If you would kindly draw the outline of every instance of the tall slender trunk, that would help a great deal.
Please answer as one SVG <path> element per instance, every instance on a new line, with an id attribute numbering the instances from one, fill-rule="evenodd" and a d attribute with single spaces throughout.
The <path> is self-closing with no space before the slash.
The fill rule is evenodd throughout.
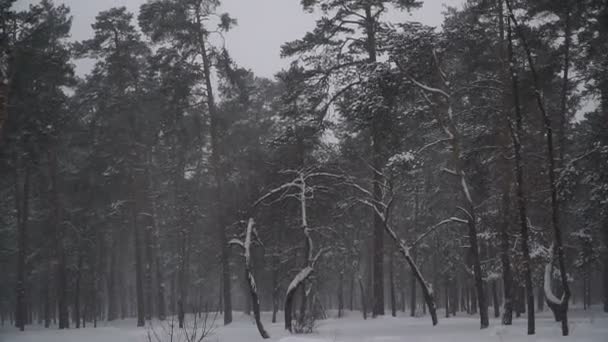
<path id="1" fill-rule="evenodd" d="M 373 305 L 372 312 L 373 316 L 381 315 L 385 315 L 384 306 L 384 228 L 382 219 L 374 210 L 373 233 L 373 301 Z M 380 173 L 383 166 L 381 154 L 382 150 L 382 138 L 384 133 L 379 127 L 379 121 L 383 115 L 376 114 L 371 121 L 372 164 L 373 168 L 373 193 L 374 201 L 378 202 L 382 201 L 382 191 L 381 186 L 384 176 Z M 375 63 L 377 59 L 376 42 L 376 20 L 372 14 L 371 4 L 365 6 L 365 28 L 368 58 L 370 63 Z"/>
<path id="2" fill-rule="evenodd" d="M 30 169 L 28 165 L 25 166 L 23 185 L 20 185 L 19 176 L 20 171 L 19 164 L 17 161 L 15 171 L 15 198 L 18 230 L 17 239 L 18 240 L 17 267 L 16 299 L 15 326 L 24 332 L 27 314 L 26 289 L 26 266 L 27 244 L 28 234 L 27 229 L 29 217 L 29 197 L 30 175 Z"/>
<path id="3" fill-rule="evenodd" d="M 206 39 L 201 20 L 200 7 L 197 7 L 196 19 L 199 33 L 198 40 L 201 55 L 203 62 L 203 70 L 207 95 L 206 100 L 210 118 L 211 154 L 211 163 L 216 183 L 214 188 L 215 204 L 215 222 L 220 244 L 223 287 L 224 323 L 226 325 L 232 323 L 231 279 L 230 274 L 228 241 L 225 230 L 224 214 L 222 208 L 222 189 L 225 177 L 222 171 L 220 163 L 220 146 L 218 122 L 218 115 L 213 92 L 213 85 L 211 79 L 211 64 L 206 46 Z"/>
<path id="4" fill-rule="evenodd" d="M 152 222 L 153 218 L 149 190 L 149 181 L 146 181 L 146 191 L 144 195 L 145 214 L 140 212 L 138 217 L 142 222 L 143 230 L 143 238 L 144 246 L 143 250 L 145 256 L 144 269 L 144 296 L 145 320 L 151 320 L 154 313 L 153 298 L 153 264 L 156 259 L 154 255 L 153 234 L 153 224 Z M 149 173 L 149 167 L 146 165 L 146 173 Z M 149 180 L 149 174 L 145 176 Z"/>
<path id="5" fill-rule="evenodd" d="M 564 12 L 563 16 L 564 24 L 564 47 L 562 83 L 560 105 L 559 127 L 558 134 L 558 164 L 560 167 L 564 165 L 566 144 L 566 132 L 568 121 L 568 103 L 569 81 L 570 49 L 572 31 L 571 33 L 570 4 L 570 0 L 561 0 L 564 6 Z"/>
<path id="6" fill-rule="evenodd" d="M 510 123 L 514 154 L 517 185 L 517 199 L 519 215 L 522 252 L 523 256 L 524 280 L 526 292 L 526 297 L 528 317 L 528 335 L 535 335 L 535 324 L 534 299 L 532 279 L 532 269 L 529 246 L 529 237 L 527 217 L 527 209 L 524 191 L 523 160 L 522 144 L 521 140 L 524 134 L 523 125 L 523 119 L 520 106 L 519 93 L 519 81 L 515 67 L 517 62 L 513 50 L 513 44 L 510 20 L 508 20 L 507 30 L 508 34 L 508 49 L 510 70 L 512 82 L 512 94 L 516 124 L 514 129 Z"/>
<path id="7" fill-rule="evenodd" d="M 506 157 L 501 158 L 501 168 L 504 174 L 502 181 L 501 207 L 500 238 L 500 257 L 502 269 L 504 306 L 504 310 L 502 320 L 502 325 L 511 325 L 513 313 L 513 277 L 511 268 L 509 234 L 511 202 L 510 194 L 511 190 L 512 174 Z M 497 0 L 497 15 L 499 22 L 499 36 L 500 41 L 498 51 L 498 58 L 503 61 L 502 66 L 501 78 L 505 87 L 503 94 L 503 105 L 505 114 L 503 116 L 504 126 L 500 127 L 500 133 L 501 143 L 507 150 L 509 143 L 509 139 L 506 133 L 509 126 L 510 119 L 506 113 L 511 106 L 508 85 L 508 67 L 506 46 L 508 45 L 505 38 L 504 7 L 503 0 Z"/>
<path id="8" fill-rule="evenodd" d="M 83 258 L 82 251 L 78 251 L 77 265 L 75 277 L 74 294 L 74 307 L 73 318 L 76 329 L 80 328 L 81 308 L 80 298 L 81 290 L 81 274 L 82 270 Z"/>
<path id="9" fill-rule="evenodd" d="M 392 317 L 396 317 L 396 302 L 395 285 L 394 262 L 394 248 L 391 248 L 390 254 L 389 257 L 389 267 L 390 289 L 390 293 L 391 313 Z"/>
<path id="10" fill-rule="evenodd" d="M 451 299 L 450 297 L 449 290 L 450 286 L 449 285 L 450 283 L 449 278 L 446 274 L 444 282 L 444 289 L 445 317 L 448 318 L 450 317 L 450 303 L 449 303 Z"/>
<path id="11" fill-rule="evenodd" d="M 603 282 L 602 287 L 603 287 L 602 291 L 603 297 L 603 311 L 608 313 L 608 251 L 607 249 L 604 253 L 603 260 Z M 608 247 L 608 222 L 604 224 L 603 235 L 604 245 Z M 608 107 L 607 112 L 608 114 Z"/>
<path id="12" fill-rule="evenodd" d="M 367 299 L 365 293 L 365 288 L 363 284 L 363 282 L 361 278 L 358 279 L 358 280 L 360 291 L 361 304 L 361 308 L 364 320 L 365 319 L 367 319 Z"/>
<path id="13" fill-rule="evenodd" d="M 277 314 L 279 309 L 279 267 L 280 259 L 278 256 L 279 251 L 278 249 L 273 253 L 272 260 L 272 287 L 271 291 L 272 295 L 272 323 L 276 323 Z M 278 241 L 279 234 L 277 233 L 277 229 L 273 229 L 273 234 L 276 240 L 274 241 Z"/>
<path id="14" fill-rule="evenodd" d="M 349 310 L 352 311 L 354 310 L 354 303 L 355 283 L 355 277 L 354 272 L 351 272 L 350 277 L 349 276 L 350 280 L 349 299 Z"/>
<path id="15" fill-rule="evenodd" d="M 51 294 L 52 272 L 52 267 L 51 263 L 53 258 L 49 255 L 47 257 L 45 268 L 46 267 L 45 273 L 45 277 L 44 292 L 44 327 L 49 329 L 51 322 Z"/>
<path id="16" fill-rule="evenodd" d="M 160 320 L 164 320 L 166 316 L 165 289 L 164 276 L 162 270 L 162 263 L 160 253 L 161 248 L 160 243 L 160 231 L 157 220 L 156 199 L 152 195 L 150 199 L 152 211 L 152 230 L 151 235 L 152 253 L 154 256 L 154 260 L 153 264 L 155 268 L 156 291 L 156 308 L 157 318 Z M 153 179 L 150 175 L 150 183 L 153 184 Z"/>
<path id="17" fill-rule="evenodd" d="M 337 295 L 338 299 L 338 317 L 341 318 L 343 314 L 344 304 L 344 289 L 344 283 L 343 285 L 344 279 L 344 273 L 342 270 L 339 275 L 338 284 L 338 291 Z"/>
<path id="18" fill-rule="evenodd" d="M 138 186 L 137 177 L 133 172 L 131 175 L 131 186 L 132 198 L 130 218 L 133 232 L 133 250 L 135 262 L 136 301 L 137 321 L 137 326 L 140 327 L 145 325 L 145 311 L 143 277 L 143 267 L 141 239 L 140 226 L 140 222 L 138 222 L 138 213 L 140 208 L 141 202 L 139 191 L 136 187 Z"/>
<path id="19" fill-rule="evenodd" d="M 598 73 L 599 78 L 597 81 L 599 85 L 601 101 L 601 109 L 604 114 L 603 117 L 603 122 L 608 123 L 608 80 L 603 73 Z M 605 248 L 603 255 L 603 274 L 602 276 L 603 280 L 602 291 L 603 311 L 608 313 L 608 248 Z M 608 27 L 608 1 L 605 1 L 603 10 L 600 19 L 601 27 Z M 603 237 L 604 246 L 608 246 L 608 215 L 604 215 L 603 222 L 599 223 L 603 225 Z M 600 30 L 600 40 L 604 42 L 608 42 L 608 30 Z M 605 61 L 605 66 L 608 67 L 608 62 Z M 608 125 L 604 129 L 606 132 Z M 608 144 L 607 140 L 604 144 Z"/>
<path id="20" fill-rule="evenodd" d="M 416 280 L 413 270 L 410 279 L 410 316 L 415 318 L 416 314 L 416 310 L 417 306 L 416 301 L 417 297 L 416 290 L 417 286 L 416 284 Z"/>
<path id="21" fill-rule="evenodd" d="M 107 283 L 107 320 L 110 322 L 118 318 L 118 311 L 116 294 L 117 296 L 116 290 L 117 284 L 116 273 L 118 272 L 117 265 L 117 234 L 115 231 L 111 248 L 112 250 L 110 254 L 110 263 L 108 272 Z"/>
<path id="22" fill-rule="evenodd" d="M 59 321 L 59 329 L 64 329 L 69 328 L 68 298 L 68 281 L 67 258 L 64 243 L 64 233 L 62 222 L 62 213 L 59 195 L 58 182 L 57 157 L 55 149 L 51 148 L 49 152 L 49 173 L 51 184 L 51 191 L 50 195 L 52 208 L 51 221 L 55 231 L 55 241 L 57 256 L 57 298 Z"/>

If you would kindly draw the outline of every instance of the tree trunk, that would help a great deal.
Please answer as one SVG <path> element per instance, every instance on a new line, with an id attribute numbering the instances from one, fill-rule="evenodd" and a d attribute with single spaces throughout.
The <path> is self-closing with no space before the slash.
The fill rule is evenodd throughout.
<path id="1" fill-rule="evenodd" d="M 142 252 L 140 227 L 141 223 L 138 219 L 138 215 L 141 203 L 140 185 L 136 175 L 132 169 L 131 180 L 132 192 L 131 215 L 131 223 L 133 231 L 133 242 L 135 265 L 136 296 L 137 326 L 141 327 L 145 326 L 145 318 L 144 287 L 143 280 L 144 272 L 143 267 Z"/>
<path id="2" fill-rule="evenodd" d="M 80 329 L 81 309 L 80 297 L 81 287 L 81 274 L 83 259 L 82 253 L 80 250 L 77 261 L 77 267 L 75 276 L 74 299 L 74 310 L 73 317 L 76 329 Z"/>
<path id="3" fill-rule="evenodd" d="M 540 312 L 544 311 L 544 304 L 545 302 L 544 293 L 542 289 L 542 287 L 538 287 L 537 290 L 537 311 Z"/>
<path id="4" fill-rule="evenodd" d="M 350 277 L 350 281 L 349 300 L 349 310 L 352 312 L 354 309 L 354 302 L 355 282 L 355 277 L 354 272 L 351 272 Z"/>
<path id="5" fill-rule="evenodd" d="M 69 328 L 68 297 L 67 293 L 68 289 L 67 275 L 67 258 L 64 243 L 64 231 L 62 225 L 62 215 L 58 185 L 57 158 L 55 149 L 49 150 L 49 173 L 51 184 L 51 193 L 50 193 L 52 209 L 51 220 L 52 224 L 55 229 L 55 242 L 58 262 L 57 267 L 57 298 L 59 321 L 59 329 L 64 329 Z"/>
<path id="6" fill-rule="evenodd" d="M 502 320 L 502 325 L 511 325 L 513 312 L 513 282 L 512 273 L 509 255 L 510 251 L 509 240 L 510 207 L 511 203 L 510 194 L 510 188 L 512 181 L 511 172 L 508 161 L 503 157 L 501 160 L 501 168 L 505 175 L 502 181 L 501 217 L 500 232 L 500 255 L 502 270 L 503 286 L 504 310 Z M 499 22 L 499 28 L 500 42 L 498 52 L 498 58 L 503 61 L 502 66 L 502 80 L 506 89 L 503 92 L 503 105 L 505 109 L 504 120 L 504 126 L 500 128 L 501 145 L 508 147 L 509 140 L 507 130 L 510 126 L 510 120 L 506 109 L 512 107 L 507 84 L 509 68 L 507 52 L 507 48 L 508 44 L 505 38 L 505 29 L 503 0 L 498 0 L 497 15 Z"/>
<path id="7" fill-rule="evenodd" d="M 266 339 L 270 337 L 268 333 L 265 330 L 260 318 L 260 306 L 256 283 L 252 271 L 252 259 L 251 246 L 253 231 L 254 222 L 253 218 L 250 218 L 247 227 L 245 241 L 240 244 L 244 248 L 245 266 L 245 278 L 246 278 L 250 293 L 256 325 L 262 338 Z"/>
<path id="8" fill-rule="evenodd" d="M 360 289 L 361 305 L 362 312 L 364 320 L 368 319 L 367 318 L 367 300 L 365 294 L 365 290 L 362 279 L 360 278 L 359 277 L 358 281 Z"/>
<path id="9" fill-rule="evenodd" d="M 29 217 L 29 202 L 30 170 L 29 166 L 25 165 L 25 172 L 23 185 L 20 185 L 19 176 L 19 161 L 15 169 L 15 195 L 18 231 L 17 236 L 17 244 L 18 248 L 17 257 L 17 273 L 16 296 L 15 326 L 23 332 L 25 327 L 27 314 L 26 289 L 26 269 L 27 241 L 28 237 L 27 228 Z"/>
<path id="10" fill-rule="evenodd" d="M 445 312 L 445 317 L 448 318 L 450 317 L 450 306 L 449 302 L 451 298 L 450 299 L 449 290 L 449 279 L 446 275 L 445 281 L 444 292 Z"/>
<path id="11" fill-rule="evenodd" d="M 514 56 L 510 21 L 508 27 L 508 44 L 510 72 L 512 76 L 512 93 L 516 125 L 514 129 L 510 123 L 510 129 L 512 137 L 513 147 L 515 158 L 515 165 L 517 185 L 517 198 L 520 226 L 521 242 L 523 258 L 524 278 L 528 317 L 528 323 L 527 332 L 529 336 L 535 334 L 535 328 L 534 299 L 532 279 L 532 268 L 529 247 L 529 238 L 527 216 L 527 209 L 524 191 L 524 183 L 522 149 L 521 140 L 524 132 L 523 127 L 523 120 L 520 107 L 519 92 L 519 82 L 515 66 L 517 62 Z"/>
<path id="12" fill-rule="evenodd" d="M 416 280 L 413 269 L 412 271 L 410 284 L 410 316 L 415 318 L 416 314 L 416 306 L 417 308 L 416 299 L 417 296 L 416 291 Z"/>
<path id="13" fill-rule="evenodd" d="M 224 217 L 222 210 L 222 188 L 225 176 L 221 169 L 220 160 L 220 146 L 218 122 L 219 119 L 213 93 L 213 87 L 211 79 L 211 64 L 208 53 L 207 54 L 205 31 L 200 20 L 200 8 L 197 7 L 197 25 L 199 28 L 199 34 L 198 41 L 203 64 L 203 70 L 205 81 L 207 97 L 207 106 L 210 118 L 209 121 L 210 125 L 211 155 L 210 160 L 216 184 L 214 188 L 216 205 L 215 212 L 215 222 L 221 248 L 221 258 L 223 289 L 224 319 L 224 325 L 232 323 L 231 281 L 229 263 L 229 248 L 225 230 Z"/>
<path id="14" fill-rule="evenodd" d="M 273 309 L 272 318 L 272 323 L 276 323 L 277 313 L 279 309 L 279 287 L 278 272 L 279 274 L 278 265 L 278 260 L 275 259 L 277 258 L 273 258 L 273 259 L 275 263 L 273 271 L 272 280 L 272 311 Z"/>
<path id="15" fill-rule="evenodd" d="M 118 310 L 116 296 L 116 281 L 117 264 L 116 237 L 116 233 L 114 233 L 114 238 L 112 244 L 112 250 L 113 250 L 110 254 L 110 265 L 107 280 L 107 295 L 108 299 L 107 308 L 107 320 L 110 322 L 118 318 Z"/>
<path id="16" fill-rule="evenodd" d="M 50 299 L 51 293 L 52 275 L 52 271 L 51 260 L 52 258 L 49 254 L 46 261 L 46 283 L 42 286 L 44 286 L 44 327 L 49 328 L 51 324 L 51 297 Z"/>
<path id="17" fill-rule="evenodd" d="M 344 293 L 343 287 L 344 289 L 343 281 L 344 283 L 344 274 L 342 270 L 339 275 L 338 292 L 337 296 L 338 298 L 338 317 L 341 318 L 343 314 L 344 304 L 343 291 Z"/>
<path id="18" fill-rule="evenodd" d="M 373 303 L 372 313 L 374 317 L 385 314 L 384 307 L 384 233 L 383 220 L 375 211 L 371 214 L 374 216 L 373 225 Z M 372 164 L 374 168 L 373 173 L 373 194 L 374 200 L 378 203 L 382 201 L 382 191 L 381 186 L 383 179 L 382 174 L 376 170 L 382 170 L 382 159 L 381 154 L 383 133 L 378 126 L 378 122 L 381 118 L 381 115 L 375 115 L 371 121 Z M 371 4 L 365 6 L 365 28 L 368 57 L 369 63 L 375 63 L 377 59 L 376 44 L 376 20 L 372 14 Z"/>
<path id="19" fill-rule="evenodd" d="M 549 183 L 551 191 L 551 202 L 552 222 L 557 256 L 564 296 L 559 304 L 560 315 L 562 318 L 562 332 L 563 336 L 567 336 L 569 332 L 567 317 L 568 306 L 571 294 L 568 283 L 565 264 L 561 229 L 559 219 L 559 215 L 557 185 L 555 173 L 555 165 L 552 122 L 551 119 L 545 108 L 539 81 L 531 51 L 521 27 L 517 22 L 510 3 L 510 0 L 506 0 L 511 18 L 524 47 L 533 78 L 537 105 L 543 120 L 546 142 L 547 164 L 547 169 L 549 176 Z M 567 82 L 569 64 L 564 65 L 564 66 L 564 81 Z"/>
<path id="20" fill-rule="evenodd" d="M 394 252 L 391 247 L 391 252 L 389 258 L 389 267 L 390 289 L 391 312 L 392 317 L 396 317 L 396 302 L 395 285 L 394 264 Z"/>
<path id="21" fill-rule="evenodd" d="M 603 291 L 603 311 L 608 313 L 608 249 L 606 249 L 603 254 L 603 285 L 602 283 Z M 604 245 L 608 247 L 608 224 L 605 224 L 603 235 L 604 241 Z M 608 107 L 607 112 L 608 114 Z"/>

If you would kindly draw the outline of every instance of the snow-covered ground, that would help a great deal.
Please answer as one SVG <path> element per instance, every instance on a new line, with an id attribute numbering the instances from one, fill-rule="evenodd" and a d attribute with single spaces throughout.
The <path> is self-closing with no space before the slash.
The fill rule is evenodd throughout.
<path id="1" fill-rule="evenodd" d="M 586 311 L 575 309 L 570 311 L 570 324 L 571 336 L 566 338 L 561 337 L 560 326 L 552 320 L 549 312 L 540 313 L 537 319 L 537 334 L 533 336 L 526 336 L 526 322 L 524 318 L 515 319 L 513 325 L 509 327 L 502 326 L 499 320 L 493 319 L 488 329 L 480 330 L 477 317 L 463 314 L 447 319 L 441 318 L 438 326 L 432 328 L 429 317 L 412 318 L 408 317 L 386 317 L 364 320 L 358 312 L 347 313 L 346 318 L 318 321 L 315 333 L 306 335 L 289 335 L 283 328 L 282 321 L 271 325 L 269 315 L 265 313 L 263 317 L 265 325 L 271 336 L 270 341 L 293 342 L 350 342 L 377 341 L 375 342 L 410 341 L 422 342 L 429 341 L 482 342 L 503 341 L 575 341 L 579 342 L 596 341 L 608 342 L 608 315 L 596 308 Z M 15 329 L 7 326 L 0 328 L 0 342 L 146 342 L 148 329 L 135 327 L 135 320 L 126 320 L 95 328 L 60 330 L 29 326 L 26 332 L 19 332 Z M 262 341 L 251 318 L 236 312 L 234 323 L 226 327 L 221 326 L 221 316 L 217 320 L 218 327 L 206 341 L 237 342 Z M 163 328 L 158 324 L 155 329 L 159 336 L 163 336 Z M 174 338 L 174 342 L 179 342 L 180 338 Z"/>

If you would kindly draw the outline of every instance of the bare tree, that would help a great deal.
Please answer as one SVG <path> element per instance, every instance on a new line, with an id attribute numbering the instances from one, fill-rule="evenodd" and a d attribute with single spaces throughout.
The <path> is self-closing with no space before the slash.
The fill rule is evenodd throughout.
<path id="1" fill-rule="evenodd" d="M 293 302 L 296 290 L 302 287 L 305 289 L 305 283 L 314 271 L 316 263 L 325 250 L 320 248 L 315 255 L 313 239 L 312 240 L 311 232 L 314 228 L 309 227 L 307 209 L 307 200 L 312 198 L 313 193 L 318 187 L 310 184 L 310 180 L 321 177 L 341 178 L 339 175 L 323 172 L 319 172 L 309 169 L 303 169 L 301 170 L 289 170 L 282 172 L 288 174 L 294 174 L 295 178 L 270 191 L 261 197 L 254 203 L 254 207 L 275 195 L 280 194 L 279 198 L 273 202 L 291 198 L 296 199 L 300 204 L 300 217 L 301 229 L 305 237 L 305 251 L 306 261 L 304 266 L 291 281 L 286 292 L 284 313 L 285 317 L 285 329 L 292 331 L 292 312 Z M 304 297 L 302 302 L 305 302 L 308 291 L 304 290 L 303 293 Z"/>

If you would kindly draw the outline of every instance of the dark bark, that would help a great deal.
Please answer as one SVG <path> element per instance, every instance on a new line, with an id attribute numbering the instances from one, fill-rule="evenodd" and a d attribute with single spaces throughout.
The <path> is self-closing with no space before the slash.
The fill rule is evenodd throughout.
<path id="1" fill-rule="evenodd" d="M 374 210 L 373 233 L 373 304 L 372 313 L 374 317 L 385 314 L 384 307 L 384 233 L 383 220 Z M 382 191 L 381 186 L 383 178 L 379 172 L 382 168 L 382 160 L 381 156 L 382 148 L 382 137 L 384 133 L 378 126 L 382 115 L 376 115 L 372 118 L 371 129 L 372 157 L 373 173 L 373 193 L 374 201 L 378 202 L 382 202 Z M 371 3 L 365 7 L 365 20 L 366 46 L 368 54 L 368 59 L 370 63 L 375 63 L 377 58 L 376 45 L 376 20 L 372 14 Z"/>
<path id="2" fill-rule="evenodd" d="M 603 259 L 603 282 L 602 286 L 603 298 L 603 311 L 608 313 L 608 250 L 605 250 L 603 254 L 604 254 Z M 604 226 L 604 231 L 603 235 L 604 241 L 605 246 L 608 246 L 608 224 Z M 608 114 L 608 109 L 607 112 Z"/>
<path id="3" fill-rule="evenodd" d="M 445 280 L 444 291 L 445 312 L 445 317 L 448 318 L 450 317 L 450 306 L 449 302 L 451 298 L 450 299 L 449 290 L 449 285 L 448 287 L 449 282 L 449 278 L 446 276 Z"/>
<path id="4" fill-rule="evenodd" d="M 196 17 L 199 35 L 198 38 L 199 50 L 203 63 L 203 70 L 206 88 L 206 100 L 209 113 L 209 117 L 211 148 L 211 166 L 215 180 L 214 195 L 216 203 L 215 214 L 215 223 L 221 249 L 221 259 L 223 288 L 224 320 L 224 325 L 230 324 L 232 320 L 231 281 L 229 263 L 229 248 L 225 228 L 224 216 L 221 208 L 224 179 L 225 176 L 220 165 L 220 143 L 218 123 L 219 119 L 215 102 L 211 77 L 211 64 L 206 45 L 206 37 L 204 32 L 207 32 L 200 21 L 201 15 L 201 8 L 197 7 Z"/>
<path id="5" fill-rule="evenodd" d="M 29 217 L 29 197 L 30 175 L 30 169 L 26 164 L 25 169 L 23 183 L 21 186 L 19 178 L 19 161 L 15 171 L 15 192 L 17 220 L 18 229 L 17 238 L 18 251 L 17 254 L 17 273 L 16 296 L 15 326 L 23 332 L 26 324 L 27 309 L 26 294 L 26 266 L 27 244 L 28 234 L 27 230 Z"/>
<path id="6" fill-rule="evenodd" d="M 416 305 L 417 307 L 416 300 L 417 296 L 416 291 L 416 286 L 417 288 L 416 281 L 414 271 L 412 271 L 412 274 L 410 278 L 410 316 L 415 318 L 416 314 Z"/>
<path id="7" fill-rule="evenodd" d="M 51 219 L 52 225 L 55 230 L 55 241 L 57 256 L 57 299 L 59 322 L 59 329 L 64 329 L 69 328 L 68 297 L 68 284 L 67 258 L 64 243 L 64 232 L 62 224 L 62 212 L 59 195 L 58 182 L 57 159 L 56 151 L 50 149 L 49 154 L 49 173 L 51 185 L 51 190 L 50 195 L 52 208 Z"/>
<path id="8" fill-rule="evenodd" d="M 152 278 L 153 266 L 153 260 L 155 260 L 152 243 L 152 231 L 153 227 L 151 223 L 151 215 L 147 219 L 142 217 L 142 221 L 144 221 L 144 246 L 143 250 L 145 251 L 144 276 L 144 296 L 145 300 L 144 304 L 145 312 L 145 319 L 149 321 L 152 319 L 153 313 L 153 287 L 152 289 L 153 282 Z"/>
<path id="9" fill-rule="evenodd" d="M 115 244 L 117 243 L 115 238 L 112 247 L 113 250 L 110 254 L 110 265 L 108 273 L 107 284 L 108 303 L 107 312 L 107 320 L 110 322 L 118 318 L 118 310 L 116 296 L 116 286 L 117 281 L 116 277 L 117 269 L 117 253 Z M 116 232 L 114 236 L 116 239 Z"/>
<path id="10" fill-rule="evenodd" d="M 522 146 L 521 141 L 524 132 L 523 127 L 523 119 L 520 106 L 519 93 L 519 80 L 515 67 L 517 62 L 513 50 L 513 44 L 511 26 L 510 21 L 507 26 L 508 38 L 508 47 L 509 61 L 512 84 L 512 94 L 515 118 L 515 128 L 510 124 L 514 154 L 517 185 L 516 189 L 520 226 L 521 242 L 523 258 L 524 279 L 526 294 L 527 309 L 528 315 L 527 319 L 528 323 L 527 332 L 529 336 L 535 334 L 535 328 L 534 299 L 532 279 L 532 268 L 529 247 L 529 237 L 527 217 L 527 208 L 524 190 L 525 186 L 524 184 Z"/>
<path id="11" fill-rule="evenodd" d="M 500 310 L 498 296 L 497 286 L 496 281 L 492 281 L 491 284 L 492 297 L 493 299 L 494 317 L 496 318 L 500 317 Z"/>
<path id="12" fill-rule="evenodd" d="M 145 325 L 145 312 L 143 276 L 144 276 L 142 253 L 142 247 L 140 227 L 140 223 L 138 219 L 139 205 L 141 202 L 140 194 L 138 194 L 136 175 L 132 173 L 132 188 L 131 223 L 133 231 L 133 250 L 135 262 L 136 300 L 137 322 L 137 326 L 141 327 Z"/>
<path id="13" fill-rule="evenodd" d="M 509 234 L 511 197 L 510 199 L 510 186 L 512 179 L 507 160 L 504 157 L 501 161 L 505 176 L 502 182 L 501 218 L 500 229 L 500 255 L 502 270 L 504 305 L 504 310 L 502 320 L 502 325 L 511 325 L 513 313 L 513 277 L 509 255 L 510 251 Z M 503 99 L 504 107 L 509 109 L 509 93 L 507 85 L 506 87 L 508 77 L 507 75 L 509 68 L 507 67 L 505 30 L 503 8 L 503 0 L 498 0 L 498 12 L 500 36 L 499 57 L 503 61 L 503 81 L 505 88 Z M 507 132 L 506 128 L 509 127 L 509 120 L 508 115 L 504 115 L 505 127 L 501 127 L 501 132 Z M 501 135 L 504 146 L 508 145 L 508 139 L 504 133 Z"/>
<path id="14" fill-rule="evenodd" d="M 396 302 L 395 285 L 394 264 L 394 251 L 391 250 L 391 252 L 389 258 L 389 263 L 390 293 L 391 313 L 392 317 L 396 317 Z"/>
<path id="15" fill-rule="evenodd" d="M 360 290 L 361 306 L 363 317 L 365 319 L 367 319 L 367 299 L 365 294 L 365 290 L 362 279 L 360 277 L 358 280 Z"/>
<path id="16" fill-rule="evenodd" d="M 49 328 L 51 324 L 51 293 L 52 275 L 51 256 L 48 256 L 46 263 L 46 283 L 42 286 L 44 286 L 44 327 Z"/>
<path id="17" fill-rule="evenodd" d="M 273 258 L 275 263 L 273 271 L 272 280 L 272 311 L 273 309 L 272 318 L 272 323 L 276 323 L 277 313 L 279 309 L 279 287 L 278 272 L 279 274 L 278 266 L 278 262 L 277 258 Z"/>
<path id="18" fill-rule="evenodd" d="M 80 296 L 81 292 L 81 281 L 82 273 L 81 275 L 82 269 L 83 259 L 82 252 L 79 252 L 77 263 L 77 267 L 75 276 L 74 297 L 74 311 L 73 313 L 75 326 L 77 329 L 80 328 L 81 310 Z"/>
<path id="19" fill-rule="evenodd" d="M 338 295 L 337 293 L 338 301 L 338 317 L 341 318 L 343 314 L 344 304 L 344 294 L 343 296 L 344 290 L 343 291 L 344 285 L 343 286 L 344 279 L 344 274 L 342 270 L 339 275 L 338 286 Z"/>
<path id="20" fill-rule="evenodd" d="M 180 329 L 184 328 L 185 314 L 184 303 L 181 297 L 177 301 L 177 310 L 178 322 L 178 326 Z"/>
<path id="21" fill-rule="evenodd" d="M 352 311 L 354 310 L 354 303 L 355 283 L 355 277 L 354 272 L 351 272 L 350 281 L 349 300 L 349 310 Z"/>

